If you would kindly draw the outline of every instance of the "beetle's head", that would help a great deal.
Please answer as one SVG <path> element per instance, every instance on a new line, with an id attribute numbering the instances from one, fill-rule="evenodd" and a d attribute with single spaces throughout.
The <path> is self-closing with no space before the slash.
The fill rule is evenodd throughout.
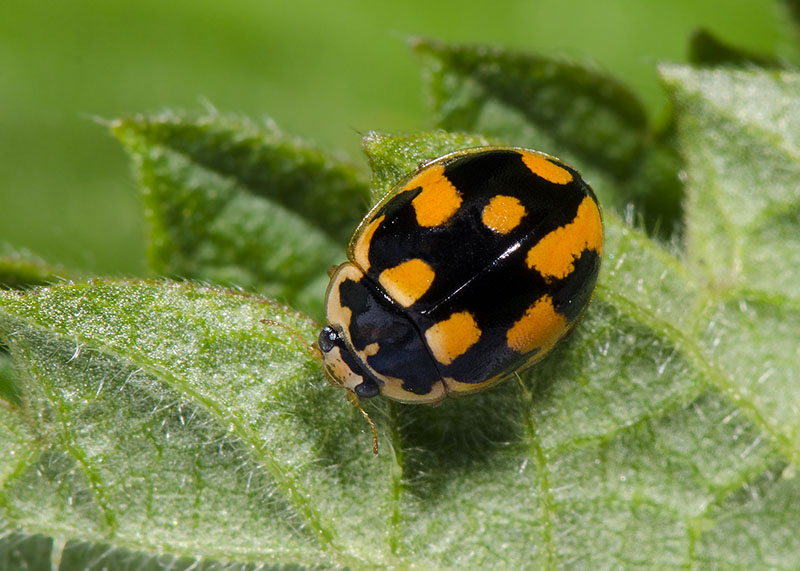
<path id="1" fill-rule="evenodd" d="M 366 371 L 345 342 L 342 336 L 333 327 L 327 326 L 321 330 L 318 340 L 318 345 L 322 355 L 324 369 L 329 380 L 334 386 L 351 390 L 360 398 L 369 398 L 380 394 L 380 386 L 370 373 Z"/>

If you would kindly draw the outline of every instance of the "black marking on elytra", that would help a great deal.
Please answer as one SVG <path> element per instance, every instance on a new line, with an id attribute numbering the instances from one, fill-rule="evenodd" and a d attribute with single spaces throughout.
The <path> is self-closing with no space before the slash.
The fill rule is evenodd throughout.
<path id="1" fill-rule="evenodd" d="M 385 214 L 389 219 L 396 214 L 399 210 L 405 209 L 416 196 L 422 191 L 422 187 L 418 187 L 403 191 L 395 195 L 373 214 L 372 219 L 376 219 Z"/>
<path id="2" fill-rule="evenodd" d="M 579 258 L 574 261 L 574 270 L 562 280 L 558 281 L 552 289 L 553 304 L 556 310 L 566 318 L 568 322 L 572 322 L 581 315 L 591 298 L 599 272 L 601 261 L 597 251 L 586 249 L 581 254 Z"/>
<path id="3" fill-rule="evenodd" d="M 506 333 L 511 326 L 524 315 L 527 309 L 542 296 L 551 293 L 552 286 L 538 272 L 530 271 L 524 262 L 527 251 L 521 247 L 502 260 L 498 260 L 463 288 L 447 299 L 428 314 L 411 315 L 419 320 L 421 329 L 431 323 L 445 319 L 454 312 L 471 311 L 481 332 L 478 342 L 448 365 L 437 364 L 443 377 L 452 377 L 461 382 L 472 383 L 482 382 L 519 362 L 523 361 L 525 357 L 507 347 Z"/>
<path id="4" fill-rule="evenodd" d="M 427 228 L 418 226 L 412 201 L 420 189 L 402 192 L 389 201 L 375 216 L 385 214 L 386 218 L 373 235 L 369 253 L 370 267 L 367 277 L 377 284 L 380 272 L 412 258 L 421 258 L 436 270 L 436 278 L 424 295 L 412 307 L 412 311 L 429 311 L 492 265 L 499 254 L 514 248 L 527 249 L 556 228 L 566 225 L 575 218 L 581 199 L 592 191 L 578 178 L 565 185 L 553 184 L 537 176 L 526 167 L 519 152 L 509 150 L 494 150 L 457 157 L 445 165 L 444 174 L 462 195 L 463 202 L 456 214 L 445 224 L 439 227 Z M 498 194 L 516 197 L 528 212 L 519 225 L 506 235 L 498 234 L 482 223 L 483 208 Z"/>
<path id="5" fill-rule="evenodd" d="M 574 262 L 575 270 L 563 279 L 555 281 L 547 280 L 536 271 L 529 269 L 525 263 L 527 249 L 521 248 L 503 260 L 499 260 L 466 286 L 447 299 L 428 314 L 410 314 L 422 330 L 457 311 L 471 311 L 482 333 L 479 341 L 449 365 L 436 364 L 443 377 L 451 377 L 466 383 L 480 383 L 501 372 L 515 369 L 536 353 L 538 349 L 526 354 L 521 354 L 507 347 L 507 332 L 537 300 L 546 295 L 552 296 L 554 308 L 570 323 L 579 317 L 591 298 L 601 259 L 594 250 L 587 250 Z"/>

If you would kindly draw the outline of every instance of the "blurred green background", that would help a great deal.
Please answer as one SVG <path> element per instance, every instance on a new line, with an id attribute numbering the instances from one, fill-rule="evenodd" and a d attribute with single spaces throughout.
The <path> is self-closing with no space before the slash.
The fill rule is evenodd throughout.
<path id="1" fill-rule="evenodd" d="M 359 134 L 369 130 L 412 131 L 427 127 L 418 69 L 404 42 L 409 36 L 422 35 L 458 42 L 489 42 L 592 62 L 625 81 L 641 95 L 655 118 L 663 111 L 666 103 L 658 84 L 654 65 L 662 61 L 686 61 L 689 36 L 698 27 L 706 27 L 723 39 L 751 50 L 784 53 L 792 48 L 783 10 L 770 0 L 612 0 L 608 1 L 498 0 L 492 3 L 447 0 L 363 1 L 350 0 L 302 2 L 185 0 L 118 2 L 24 2 L 9 0 L 0 7 L 0 243 L 28 249 L 50 261 L 100 274 L 131 275 L 144 273 L 144 231 L 140 204 L 127 161 L 118 144 L 93 119 L 174 108 L 202 109 L 209 104 L 220 110 L 273 118 L 286 130 L 316 141 L 327 149 L 342 149 L 359 162 Z"/>

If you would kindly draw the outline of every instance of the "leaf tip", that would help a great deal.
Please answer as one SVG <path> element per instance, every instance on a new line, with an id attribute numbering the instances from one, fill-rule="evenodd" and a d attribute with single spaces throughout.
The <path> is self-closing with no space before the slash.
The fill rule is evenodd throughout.
<path id="1" fill-rule="evenodd" d="M 667 87 L 673 87 L 683 79 L 686 77 L 687 72 L 690 68 L 685 65 L 670 63 L 662 63 L 657 66 L 658 75 L 662 83 Z"/>
<path id="2" fill-rule="evenodd" d="M 448 47 L 444 42 L 429 37 L 421 36 L 412 36 L 407 40 L 407 44 L 412 53 L 419 56 L 437 57 L 441 57 Z"/>

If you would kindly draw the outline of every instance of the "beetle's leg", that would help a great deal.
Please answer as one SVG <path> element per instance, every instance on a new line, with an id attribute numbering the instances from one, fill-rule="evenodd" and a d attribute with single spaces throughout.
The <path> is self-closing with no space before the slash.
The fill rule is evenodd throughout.
<path id="1" fill-rule="evenodd" d="M 375 424 L 367 412 L 362 407 L 359 402 L 358 398 L 354 392 L 348 389 L 347 394 L 347 398 L 361 413 L 370 426 L 372 432 L 373 442 L 373 453 L 376 457 L 379 451 L 378 442 L 378 436 Z"/>

